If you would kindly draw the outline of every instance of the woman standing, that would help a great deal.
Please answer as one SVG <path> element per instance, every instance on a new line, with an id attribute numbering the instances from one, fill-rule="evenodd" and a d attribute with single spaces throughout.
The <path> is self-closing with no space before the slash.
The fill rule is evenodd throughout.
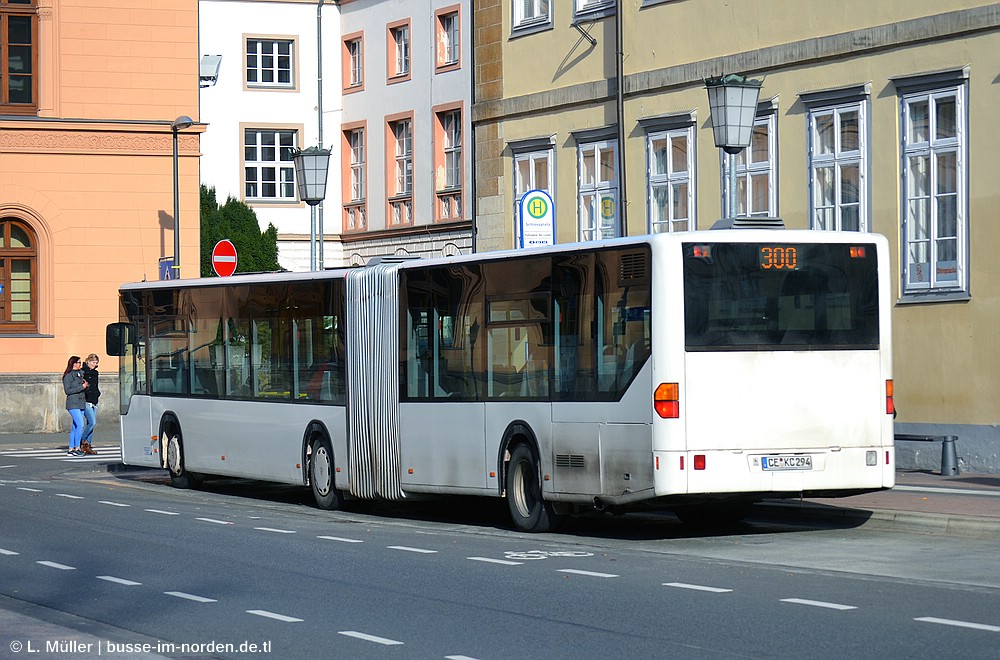
<path id="1" fill-rule="evenodd" d="M 80 456 L 84 454 L 80 448 L 80 443 L 85 421 L 84 411 L 86 406 L 84 393 L 88 386 L 84 378 L 81 370 L 83 363 L 79 356 L 71 356 L 68 361 L 66 369 L 63 375 L 63 382 L 64 390 L 67 396 L 66 407 L 72 417 L 72 427 L 70 431 L 68 456 Z"/>
<path id="2" fill-rule="evenodd" d="M 93 455 L 98 453 L 92 447 L 92 437 L 96 424 L 99 398 L 101 394 L 99 387 L 99 376 L 98 369 L 99 359 L 97 355 L 92 353 L 87 358 L 81 370 L 87 386 L 85 393 L 85 407 L 84 412 L 86 424 L 82 434 L 80 447 L 84 454 Z"/>

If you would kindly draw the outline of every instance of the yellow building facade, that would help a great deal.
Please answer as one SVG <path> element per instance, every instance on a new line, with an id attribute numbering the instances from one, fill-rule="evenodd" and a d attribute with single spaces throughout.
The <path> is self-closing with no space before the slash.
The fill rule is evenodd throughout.
<path id="1" fill-rule="evenodd" d="M 160 278 L 161 259 L 174 257 L 174 142 L 176 136 L 179 203 L 181 277 L 199 276 L 199 226 L 198 5 L 197 0 L 0 0 L 0 59 L 0 229 L 0 312 L 0 432 L 53 431 L 68 425 L 60 379 L 69 355 L 104 354 L 106 323 L 117 319 L 117 289 L 123 282 Z M 117 422 L 116 360 L 103 360 L 103 420 Z M 171 125 L 179 117 L 189 116 L 196 125 L 174 132 Z"/>
<path id="2" fill-rule="evenodd" d="M 736 207 L 740 215 L 779 215 L 789 227 L 839 231 L 867 230 L 887 235 L 892 246 L 895 400 L 898 410 L 897 433 L 959 436 L 958 451 L 966 470 L 1000 472 L 1000 342 L 1000 263 L 991 252 L 1000 239 L 1000 191 L 990 159 L 1000 151 L 1000 134 L 993 119 L 1000 104 L 1000 4 L 969 0 L 915 0 L 901 4 L 852 0 L 745 0 L 736 3 L 711 0 L 569 0 L 560 3 L 489 0 L 477 4 L 475 58 L 476 237 L 478 250 L 512 248 L 519 244 L 518 200 L 527 190 L 544 189 L 555 201 L 555 242 L 709 227 L 729 209 L 728 162 L 714 144 L 705 78 L 734 73 L 763 80 L 751 146 L 736 158 Z M 903 442 L 898 448 L 902 462 L 936 468 L 938 446 Z"/>

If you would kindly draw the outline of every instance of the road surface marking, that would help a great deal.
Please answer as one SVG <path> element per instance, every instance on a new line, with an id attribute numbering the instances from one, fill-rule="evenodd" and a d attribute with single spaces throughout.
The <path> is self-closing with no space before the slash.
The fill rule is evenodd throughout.
<path id="1" fill-rule="evenodd" d="M 36 563 L 53 568 L 61 570 L 76 570 L 75 567 L 70 566 L 50 561 L 37 561 Z"/>
<path id="2" fill-rule="evenodd" d="M 56 496 L 71 499 L 83 499 L 83 497 L 74 495 L 61 493 L 57 493 Z"/>
<path id="3" fill-rule="evenodd" d="M 402 642 L 355 631 L 340 631 L 338 634 L 373 642 L 384 645 L 402 645 Z"/>
<path id="4" fill-rule="evenodd" d="M 787 599 L 781 599 L 781 602 L 796 604 L 806 605 L 844 611 L 849 610 L 858 609 L 854 606 L 805 599 L 791 598 Z"/>
<path id="5" fill-rule="evenodd" d="M 893 487 L 894 490 L 930 493 L 942 493 L 972 495 L 1000 497 L 1000 491 L 962 489 L 943 487 L 927 487 L 898 485 Z"/>
<path id="6" fill-rule="evenodd" d="M 12 468 L 17 467 L 14 465 L 2 465 L 1 467 L 0 465 L 0 469 Z"/>
<path id="7" fill-rule="evenodd" d="M 179 513 L 155 509 L 145 509 L 146 512 L 149 512 L 164 515 L 170 515 L 172 516 L 177 515 L 181 515 Z"/>
<path id="8" fill-rule="evenodd" d="M 478 659 L 463 655 L 449 655 L 445 656 L 445 660 L 476 660 Z"/>
<path id="9" fill-rule="evenodd" d="M 18 487 L 18 490 L 21 490 L 29 492 L 44 492 L 40 489 L 37 489 L 25 487 Z"/>
<path id="10" fill-rule="evenodd" d="M 572 569 L 558 569 L 558 572 L 568 573 L 586 576 L 600 577 L 605 578 L 610 578 L 619 577 L 619 575 L 588 571 Z"/>
<path id="11" fill-rule="evenodd" d="M 433 554 L 439 552 L 435 550 L 424 549 L 412 547 L 402 546 L 387 546 L 388 549 L 393 549 L 403 551 L 426 554 Z"/>
<path id="12" fill-rule="evenodd" d="M 142 583 L 125 579 L 112 576 L 97 576 L 97 578 L 106 581 L 127 586 L 140 586 Z"/>
<path id="13" fill-rule="evenodd" d="M 362 543 L 362 540 L 330 536 L 318 536 L 317 538 L 328 540 L 341 542 L 348 543 Z"/>
<path id="14" fill-rule="evenodd" d="M 275 533 L 288 534 L 293 534 L 297 532 L 295 530 L 291 530 L 274 528 L 262 527 L 254 527 L 255 530 L 271 532 Z"/>
<path id="15" fill-rule="evenodd" d="M 199 517 L 195 520 L 216 524 L 223 525 L 229 525 L 234 524 L 230 521 L 226 521 L 208 518 Z"/>
<path id="16" fill-rule="evenodd" d="M 498 559 L 484 557 L 468 557 L 469 560 L 506 565 L 520 565 L 524 562 L 511 561 Z"/>
<path id="17" fill-rule="evenodd" d="M 217 600 L 176 591 L 168 591 L 164 594 L 201 603 L 219 602 Z"/>
<path id="18" fill-rule="evenodd" d="M 17 552 L 0 548 L 0 555 L 5 555 L 9 556 L 18 555 L 20 554 Z"/>
<path id="19" fill-rule="evenodd" d="M 920 617 L 913 620 L 967 628 L 992 632 L 1000 632 L 1000 626 L 996 626 L 969 622 L 931 617 Z"/>
<path id="20" fill-rule="evenodd" d="M 283 615 L 263 610 L 248 610 L 245 612 L 255 615 L 285 622 L 300 622 L 304 620 L 302 619 Z"/>
<path id="21" fill-rule="evenodd" d="M 99 503 L 112 506 L 121 507 L 130 507 L 131 505 L 123 503 L 121 503 L 110 501 L 99 501 Z"/>
<path id="22" fill-rule="evenodd" d="M 667 586 L 686 589 L 716 593 L 724 593 L 731 592 L 731 589 L 720 588 L 700 585 L 676 582 L 672 582 L 668 583 L 663 583 L 663 586 Z"/>

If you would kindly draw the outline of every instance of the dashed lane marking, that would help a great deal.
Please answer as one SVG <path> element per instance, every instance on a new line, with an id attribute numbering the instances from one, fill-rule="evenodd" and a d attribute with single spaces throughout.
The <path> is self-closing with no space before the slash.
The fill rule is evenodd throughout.
<path id="1" fill-rule="evenodd" d="M 254 527 L 255 530 L 263 531 L 275 533 L 288 534 L 294 534 L 297 532 L 294 530 L 283 529 L 264 527 Z"/>
<path id="2" fill-rule="evenodd" d="M 81 496 L 74 495 L 62 493 L 57 493 L 56 495 L 57 497 L 61 497 L 69 499 L 85 499 Z"/>
<path id="3" fill-rule="evenodd" d="M 18 487 L 18 491 L 19 490 L 30 492 L 35 492 L 37 493 L 44 492 L 40 489 L 38 489 L 26 487 Z"/>
<path id="4" fill-rule="evenodd" d="M 142 583 L 112 576 L 108 576 L 96 576 L 98 579 L 122 585 L 127 586 L 140 586 Z"/>
<path id="5" fill-rule="evenodd" d="M 439 552 L 436 550 L 424 549 L 420 548 L 404 546 L 387 546 L 388 549 L 391 549 L 409 552 L 425 554 L 433 554 Z"/>
<path id="6" fill-rule="evenodd" d="M 19 555 L 20 553 L 13 551 L 1 548 L 0 549 L 0 555 L 4 555 L 9 556 Z"/>
<path id="7" fill-rule="evenodd" d="M 558 572 L 594 577 L 611 578 L 619 577 L 619 575 L 581 570 L 573 569 L 558 569 Z"/>
<path id="8" fill-rule="evenodd" d="M 341 537 L 329 536 L 317 536 L 317 538 L 334 541 L 348 543 L 363 543 L 363 541 L 358 539 L 354 539 Z"/>
<path id="9" fill-rule="evenodd" d="M 130 507 L 130 504 L 121 503 L 112 501 L 103 501 L 103 500 L 98 503 L 111 506 L 120 507 Z"/>
<path id="10" fill-rule="evenodd" d="M 804 599 L 792 598 L 781 599 L 781 602 L 812 606 L 843 611 L 857 609 L 857 607 L 853 606 L 827 602 Z"/>
<path id="11" fill-rule="evenodd" d="M 304 619 L 297 618 L 262 610 L 247 610 L 246 612 L 254 615 L 286 622 L 302 622 Z"/>
<path id="12" fill-rule="evenodd" d="M 61 570 L 76 570 L 76 568 L 74 567 L 51 561 L 43 560 L 45 561 L 37 561 L 38 564 L 49 567 Z"/>
<path id="13" fill-rule="evenodd" d="M 162 515 L 168 515 L 173 516 L 180 515 L 179 513 L 155 509 L 145 509 L 146 512 L 154 513 Z"/>
<path id="14" fill-rule="evenodd" d="M 663 583 L 663 586 L 667 586 L 692 590 L 703 591 L 713 593 L 723 593 L 732 592 L 732 589 L 721 588 L 677 582 L 671 582 L 667 583 Z"/>
<path id="15" fill-rule="evenodd" d="M 913 620 L 917 621 L 926 622 L 972 629 L 993 632 L 1000 632 L 1000 626 L 989 625 L 956 620 L 945 619 L 933 617 L 920 617 Z"/>
<path id="16" fill-rule="evenodd" d="M 195 520 L 216 524 L 223 525 L 230 525 L 234 524 L 230 521 L 227 521 L 208 518 L 199 517 Z"/>
<path id="17" fill-rule="evenodd" d="M 339 631 L 338 634 L 384 645 L 402 645 L 403 642 L 376 636 L 356 631 Z"/>
<path id="18" fill-rule="evenodd" d="M 469 560 L 482 562 L 489 563 L 493 563 L 497 564 L 514 566 L 523 564 L 523 562 L 519 562 L 485 557 L 468 557 Z"/>
<path id="19" fill-rule="evenodd" d="M 168 595 L 200 603 L 209 603 L 218 602 L 217 600 L 200 596 L 177 591 L 163 592 Z"/>

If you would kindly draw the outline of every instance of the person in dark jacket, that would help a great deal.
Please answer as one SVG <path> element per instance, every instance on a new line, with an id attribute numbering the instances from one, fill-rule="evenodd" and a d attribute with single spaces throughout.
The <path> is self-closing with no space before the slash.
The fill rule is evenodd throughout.
<path id="1" fill-rule="evenodd" d="M 86 359 L 82 369 L 82 373 L 87 385 L 85 392 L 85 406 L 84 413 L 86 424 L 81 437 L 81 449 L 84 454 L 93 455 L 98 453 L 92 447 L 92 436 L 96 426 L 98 403 L 101 393 L 99 386 L 99 376 L 98 369 L 99 359 L 97 355 L 92 353 Z"/>
<path id="2" fill-rule="evenodd" d="M 63 387 L 67 396 L 66 407 L 72 417 L 72 427 L 70 431 L 69 444 L 67 455 L 72 456 L 83 456 L 80 443 L 85 421 L 84 411 L 86 406 L 84 393 L 88 385 L 82 373 L 83 362 L 79 356 L 71 356 L 68 361 L 67 366 L 63 374 Z"/>

